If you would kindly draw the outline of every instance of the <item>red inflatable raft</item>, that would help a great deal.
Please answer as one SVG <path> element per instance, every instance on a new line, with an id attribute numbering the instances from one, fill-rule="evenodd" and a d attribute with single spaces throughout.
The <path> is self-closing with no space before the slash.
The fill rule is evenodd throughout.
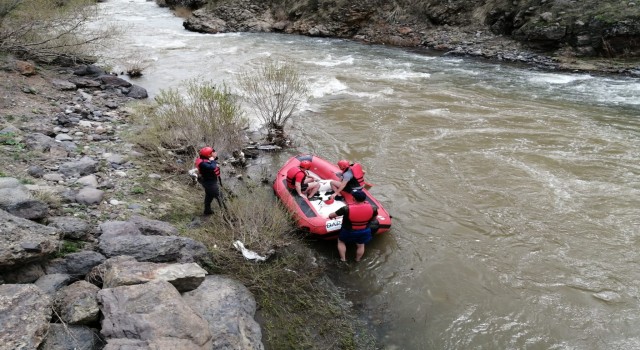
<path id="1" fill-rule="evenodd" d="M 334 164 L 314 155 L 299 155 L 288 160 L 278 172 L 273 187 L 276 195 L 284 204 L 293 215 L 299 228 L 315 236 L 325 239 L 336 239 L 342 224 L 342 216 L 329 220 L 328 215 L 348 203 L 353 203 L 354 200 L 350 193 L 342 192 L 331 205 L 324 202 L 329 198 L 331 193 L 330 180 L 340 180 L 336 174 L 340 169 Z M 286 176 L 289 169 L 293 167 L 298 167 L 302 160 L 308 160 L 312 163 L 309 172 L 322 179 L 319 194 L 310 199 L 298 196 L 295 190 L 291 190 L 287 187 Z M 378 208 L 378 217 L 371 225 L 372 233 L 379 234 L 388 231 L 391 226 L 391 216 L 383 207 L 367 190 L 363 189 L 367 201 Z"/>

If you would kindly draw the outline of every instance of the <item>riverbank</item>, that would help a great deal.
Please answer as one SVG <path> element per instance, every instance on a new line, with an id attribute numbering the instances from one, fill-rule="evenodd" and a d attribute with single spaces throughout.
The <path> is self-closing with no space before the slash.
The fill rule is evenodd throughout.
<path id="1" fill-rule="evenodd" d="M 200 218 L 202 190 L 190 179 L 180 158 L 170 151 L 144 150 L 135 143 L 143 131 L 135 119 L 136 97 L 144 90 L 93 66 L 75 67 L 46 67 L 6 58 L 0 71 L 0 161 L 3 165 L 0 175 L 0 205 L 5 219 L 17 224 L 2 237 L 2 248 L 21 250 L 13 245 L 28 247 L 17 257 L 0 256 L 1 293 L 20 295 L 14 304 L 2 306 L 3 312 L 16 316 L 27 302 L 26 295 L 38 295 L 43 302 L 36 307 L 39 318 L 20 340 L 47 349 L 55 339 L 91 349 L 110 344 L 160 344 L 161 340 L 135 332 L 123 337 L 117 329 L 130 320 L 116 311 L 122 307 L 142 307 L 127 301 L 149 282 L 148 298 L 158 297 L 154 311 L 140 311 L 152 331 L 162 337 L 181 338 L 193 348 L 239 344 L 251 349 L 294 347 L 300 343 L 309 348 L 374 348 L 366 327 L 352 316 L 349 303 L 340 297 L 340 291 L 323 275 L 327 262 L 295 235 L 281 233 L 275 241 L 267 240 L 263 227 L 255 239 L 273 249 L 267 262 L 258 264 L 245 259 L 232 244 L 240 235 L 249 250 L 258 247 L 240 227 L 247 221 L 242 215 L 259 216 L 258 209 L 236 209 L 243 198 L 259 206 L 265 215 L 274 214 L 263 204 L 274 200 L 270 186 L 246 179 L 240 182 L 233 180 L 238 173 L 229 163 L 222 166 L 225 186 L 241 198 L 230 203 L 233 214 L 242 220 L 231 223 L 238 228 L 235 234 L 225 227 L 227 221 L 219 211 L 211 218 Z M 85 315 L 69 314 L 58 316 L 48 314 L 52 308 L 60 313 L 79 301 L 79 295 L 91 305 Z M 171 284 L 187 299 L 204 291 L 209 297 L 199 296 L 206 304 L 185 307 L 180 298 L 159 296 L 174 293 Z M 169 309 L 176 305 L 181 316 L 169 321 L 154 313 Z M 7 328 L 0 334 L 0 339 L 14 339 L 17 329 Z M 156 283 L 167 269 L 171 270 L 170 285 Z M 190 316 L 189 307 L 202 311 L 205 323 Z M 220 330 L 220 325 L 238 323 L 235 331 Z M 121 275 L 132 271 L 144 274 L 145 278 Z M 186 334 L 178 330 L 186 324 L 192 325 Z M 40 242 L 38 249 L 26 249 L 35 241 Z M 170 325 L 161 331 L 157 325 L 162 322 Z M 207 290 L 213 284 L 218 285 L 218 292 Z M 115 326 L 105 330 L 104 321 Z M 17 283 L 25 290 L 15 290 Z"/>
<path id="2" fill-rule="evenodd" d="M 497 14 L 486 9 L 490 2 L 482 6 L 473 2 L 458 4 L 433 2 L 428 16 L 417 17 L 410 14 L 413 5 L 383 4 L 373 10 L 369 5 L 356 3 L 346 7 L 342 6 L 315 8 L 301 4 L 288 7 L 276 2 L 270 5 L 239 0 L 228 0 L 209 5 L 191 13 L 183 9 L 175 12 L 185 17 L 184 26 L 187 30 L 205 33 L 244 32 L 277 32 L 318 37 L 330 37 L 350 39 L 369 44 L 379 44 L 435 52 L 447 55 L 476 58 L 498 63 L 513 63 L 526 65 L 536 69 L 606 75 L 640 76 L 640 63 L 635 55 L 634 41 L 628 38 L 629 45 L 624 54 L 615 54 L 611 45 L 606 53 L 600 53 L 603 43 L 618 42 L 617 37 L 597 39 L 603 29 L 599 27 L 589 29 L 587 25 L 572 30 L 583 33 L 574 39 L 576 34 L 567 30 L 562 36 L 557 35 L 559 25 L 553 21 L 568 21 L 568 11 L 578 17 L 576 9 L 553 9 L 559 13 L 544 11 L 546 6 L 530 6 L 519 4 L 527 21 L 520 19 L 520 26 L 527 27 L 524 23 L 531 22 L 540 27 L 518 37 L 496 33 L 495 26 L 487 26 L 485 22 Z M 627 15 L 623 12 L 618 15 L 622 24 Z M 636 14 L 639 8 L 632 6 L 628 10 Z M 571 27 L 583 21 L 577 17 Z M 508 13 L 519 13 L 517 8 Z M 569 45 L 578 40 L 579 44 Z M 617 47 L 620 52 L 626 49 Z M 635 35 L 629 32 L 628 37 Z"/>

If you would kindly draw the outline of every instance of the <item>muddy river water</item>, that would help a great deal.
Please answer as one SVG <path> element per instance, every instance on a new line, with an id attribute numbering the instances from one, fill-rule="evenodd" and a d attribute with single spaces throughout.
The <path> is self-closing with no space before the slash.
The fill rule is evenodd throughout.
<path id="1" fill-rule="evenodd" d="M 293 59 L 308 79 L 312 93 L 291 129 L 298 149 L 273 160 L 274 167 L 295 152 L 311 152 L 332 160 L 343 158 L 361 161 L 373 186 L 371 191 L 395 217 L 391 233 L 373 239 L 362 262 L 331 274 L 375 332 L 379 346 L 385 349 L 639 349 L 640 341 L 640 81 L 636 79 L 538 71 L 527 67 L 515 67 L 339 40 L 270 34 L 229 34 L 207 35 L 184 31 L 181 19 L 147 0 L 109 0 L 99 5 L 104 12 L 103 20 L 116 22 L 126 28 L 125 37 L 104 55 L 114 58 L 139 55 L 153 64 L 136 83 L 155 95 L 160 89 L 177 86 L 183 80 L 199 77 L 231 85 L 235 73 L 256 65 L 264 57 Z M 336 251 L 320 244 L 321 253 L 337 259 Z"/>

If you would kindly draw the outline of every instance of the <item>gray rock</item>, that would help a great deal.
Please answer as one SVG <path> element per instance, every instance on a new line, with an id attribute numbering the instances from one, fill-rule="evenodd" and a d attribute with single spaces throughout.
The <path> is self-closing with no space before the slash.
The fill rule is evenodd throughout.
<path id="1" fill-rule="evenodd" d="M 162 221 L 150 219 L 137 215 L 133 215 L 129 221 L 135 225 L 139 229 L 143 235 L 151 235 L 172 236 L 176 236 L 180 234 L 177 228 L 169 223 Z"/>
<path id="2" fill-rule="evenodd" d="M 49 296 L 53 297 L 58 290 L 65 286 L 69 285 L 73 279 L 71 275 L 59 273 L 45 275 L 39 278 L 34 284 L 37 286 Z"/>
<path id="3" fill-rule="evenodd" d="M 51 324 L 48 332 L 39 350 L 65 350 L 70 349 L 95 350 L 102 349 L 106 343 L 101 337 L 97 330 L 86 326 L 76 325 Z"/>
<path id="4" fill-rule="evenodd" d="M 99 67 L 98 67 L 94 65 L 89 65 L 85 66 L 82 66 L 77 69 L 73 72 L 74 75 L 83 76 L 95 76 L 104 75 L 105 71 Z"/>
<path id="5" fill-rule="evenodd" d="M 19 188 L 23 186 L 19 180 L 15 178 L 9 177 L 0 177 L 0 189 L 11 188 Z"/>
<path id="6" fill-rule="evenodd" d="M 126 285 L 142 284 L 147 282 L 160 280 L 170 282 L 180 292 L 190 291 L 198 287 L 205 278 L 207 272 L 195 263 L 181 264 L 174 264 L 143 262 L 137 262 L 134 258 L 122 259 L 122 256 L 107 260 L 104 264 L 103 288 L 111 288 Z"/>
<path id="7" fill-rule="evenodd" d="M 125 236 L 111 236 L 105 237 L 101 236 L 98 248 L 106 257 L 113 257 L 121 255 L 126 255 L 135 257 L 138 261 L 161 262 L 195 262 L 202 266 L 210 266 L 211 262 L 210 254 L 203 244 L 186 237 L 164 236 L 123 235 Z"/>
<path id="8" fill-rule="evenodd" d="M 197 350 L 195 349 L 210 350 L 212 337 L 207 322 L 190 308 L 183 300 L 179 293 L 170 283 L 162 281 L 155 281 L 140 285 L 124 286 L 104 289 L 98 292 L 98 299 L 102 307 L 103 318 L 101 334 L 110 342 L 114 339 L 125 339 L 145 341 L 150 348 L 155 349 Z M 136 348 L 141 348 L 143 344 L 136 342 Z"/>
<path id="9" fill-rule="evenodd" d="M 85 187 L 79 191 L 76 195 L 75 199 L 77 203 L 82 204 L 88 205 L 99 204 L 102 200 L 104 196 L 104 191 L 89 187 Z"/>
<path id="10" fill-rule="evenodd" d="M 32 262 L 42 260 L 49 255 L 57 251 L 60 241 L 61 234 L 54 228 L 41 225 L 32 221 L 17 217 L 6 212 L 7 211 L 0 210 L 0 252 L 0 270 L 8 268 L 12 268 Z M 38 250 L 27 249 L 21 248 L 24 243 L 37 246 Z"/>
<path id="11" fill-rule="evenodd" d="M 59 169 L 59 172 L 67 177 L 74 177 L 88 175 L 96 172 L 97 168 L 97 161 L 96 161 L 90 157 L 86 156 L 79 160 L 65 163 L 62 164 Z"/>
<path id="12" fill-rule="evenodd" d="M 110 339 L 106 345 L 103 350 L 152 350 L 148 342 L 143 340 L 130 339 L 122 338 L 117 338 L 115 339 Z"/>
<path id="13" fill-rule="evenodd" d="M 73 141 L 73 137 L 65 133 L 61 133 L 61 134 L 56 135 L 55 140 L 58 141 L 62 142 L 69 141 Z"/>
<path id="14" fill-rule="evenodd" d="M 130 87 L 129 92 L 125 95 L 127 96 L 136 99 L 143 99 L 148 98 L 148 94 L 146 89 L 135 84 Z"/>
<path id="15" fill-rule="evenodd" d="M 30 199 L 4 206 L 0 204 L 0 208 L 4 209 L 9 213 L 13 215 L 27 219 L 41 219 L 47 216 L 49 211 L 49 205 L 39 200 Z"/>
<path id="16" fill-rule="evenodd" d="M 0 178 L 0 209 L 3 209 L 12 214 L 23 218 L 32 219 L 39 219 L 45 217 L 48 213 L 48 205 L 40 200 L 33 199 L 27 188 L 16 179 L 12 178 Z"/>
<path id="17" fill-rule="evenodd" d="M 10 124 L 1 130 L 0 131 L 0 135 L 5 135 L 10 134 L 17 135 L 21 134 L 21 130 L 15 126 Z"/>
<path id="18" fill-rule="evenodd" d="M 82 177 L 80 178 L 75 182 L 92 188 L 98 188 L 98 182 L 97 177 L 93 174 Z"/>
<path id="19" fill-rule="evenodd" d="M 114 237 L 118 236 L 131 235 L 141 235 L 142 233 L 136 224 L 132 222 L 124 221 L 106 221 L 99 225 L 99 228 L 101 232 L 101 238 Z"/>
<path id="20" fill-rule="evenodd" d="M 28 167 L 27 173 L 31 176 L 37 178 L 41 178 L 44 174 L 45 170 L 42 167 L 35 165 Z"/>
<path id="21" fill-rule="evenodd" d="M 55 140 L 50 137 L 40 133 L 32 133 L 25 136 L 24 142 L 27 149 L 32 150 L 39 152 L 43 152 L 47 151 L 55 144 Z"/>
<path id="22" fill-rule="evenodd" d="M 126 157 L 122 155 L 118 154 L 110 154 L 106 156 L 106 159 L 109 163 L 116 164 L 120 165 L 126 162 Z"/>
<path id="23" fill-rule="evenodd" d="M 51 299 L 46 294 L 33 284 L 5 284 L 0 286 L 0 343 L 3 349 L 37 349 L 46 334 L 49 327 L 49 321 L 51 317 Z"/>
<path id="24" fill-rule="evenodd" d="M 101 254 L 94 251 L 82 251 L 80 252 L 67 254 L 66 257 L 54 259 L 48 262 L 45 268 L 47 274 L 61 273 L 68 274 L 80 279 L 90 272 L 92 268 L 103 263 L 107 259 Z"/>
<path id="25" fill-rule="evenodd" d="M 260 327 L 254 319 L 256 304 L 254 297 L 247 288 L 237 281 L 229 278 L 217 275 L 209 275 L 197 289 L 183 294 L 183 298 L 188 305 L 208 321 L 210 331 L 214 336 L 212 349 L 250 349 L 261 350 L 265 348 L 261 341 L 262 336 Z"/>
<path id="26" fill-rule="evenodd" d="M 102 75 L 97 78 L 97 79 L 103 83 L 105 85 L 113 87 L 129 87 L 133 84 L 123 79 L 113 75 Z"/>
<path id="27" fill-rule="evenodd" d="M 57 228 L 61 232 L 64 238 L 73 239 L 80 239 L 84 237 L 89 233 L 90 229 L 89 224 L 85 221 L 81 219 L 75 217 L 69 216 L 59 216 L 57 217 L 52 217 L 48 218 L 48 225 Z"/>
<path id="28" fill-rule="evenodd" d="M 89 324 L 98 320 L 100 310 L 98 305 L 97 294 L 100 289 L 91 283 L 84 281 L 78 281 L 70 285 L 62 288 L 56 292 L 54 300 L 54 308 L 59 318 L 64 322 L 70 324 Z"/>
<path id="29" fill-rule="evenodd" d="M 59 182 L 63 182 L 64 180 L 63 176 L 59 174 L 55 173 L 49 173 L 51 174 L 46 174 L 42 177 L 46 180 L 49 181 Z"/>
<path id="30" fill-rule="evenodd" d="M 51 82 L 54 87 L 55 88 L 59 90 L 65 91 L 70 90 L 74 90 L 78 87 L 75 84 L 66 80 L 58 79 L 53 79 Z"/>

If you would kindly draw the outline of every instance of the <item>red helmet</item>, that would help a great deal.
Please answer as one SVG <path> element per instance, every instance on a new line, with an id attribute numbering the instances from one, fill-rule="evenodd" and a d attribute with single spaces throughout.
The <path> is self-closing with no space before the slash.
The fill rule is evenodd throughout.
<path id="1" fill-rule="evenodd" d="M 209 147 L 203 147 L 199 152 L 200 156 L 203 157 L 211 157 L 212 154 L 215 150 L 213 148 Z"/>
<path id="2" fill-rule="evenodd" d="M 300 168 L 307 170 L 309 170 L 311 167 L 311 162 L 308 160 L 304 160 L 300 162 Z"/>
<path id="3" fill-rule="evenodd" d="M 337 162 L 338 167 L 342 170 L 346 169 L 350 164 L 348 160 L 344 160 L 344 159 Z"/>

